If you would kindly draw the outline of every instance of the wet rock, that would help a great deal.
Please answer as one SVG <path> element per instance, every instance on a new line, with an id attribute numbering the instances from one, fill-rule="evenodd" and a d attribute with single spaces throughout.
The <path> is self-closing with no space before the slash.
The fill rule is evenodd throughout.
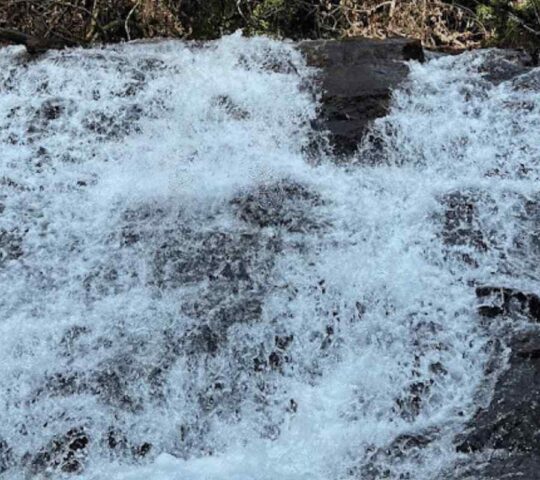
<path id="1" fill-rule="evenodd" d="M 54 396 L 65 396 L 79 394 L 85 392 L 87 388 L 86 382 L 83 376 L 77 373 L 56 373 L 45 380 L 45 385 L 42 392 Z"/>
<path id="2" fill-rule="evenodd" d="M 408 68 L 405 62 L 409 60 L 424 61 L 424 53 L 419 42 L 402 39 L 375 40 L 369 39 L 354 39 L 346 41 L 324 40 L 299 42 L 299 48 L 304 54 L 309 65 L 320 68 L 323 94 L 321 112 L 316 127 L 329 132 L 332 147 L 337 154 L 352 154 L 364 136 L 370 123 L 375 119 L 385 115 L 389 109 L 391 91 L 408 76 Z"/>
<path id="3" fill-rule="evenodd" d="M 215 354 L 218 350 L 219 346 L 223 341 L 223 339 L 207 325 L 197 326 L 188 336 L 189 341 L 187 351 L 191 353 L 199 352 L 203 352 L 211 354 Z"/>
<path id="4" fill-rule="evenodd" d="M 268 227 L 281 227 L 290 232 L 306 232 L 322 228 L 321 222 L 317 222 L 309 210 L 314 207 L 322 204 L 319 195 L 309 190 L 303 185 L 288 181 L 283 181 L 275 184 L 261 186 L 256 190 L 236 198 L 232 202 L 236 209 L 238 216 L 244 221 L 261 228 Z"/>
<path id="5" fill-rule="evenodd" d="M 537 92 L 540 91 L 540 69 L 536 68 L 517 77 L 512 81 L 512 88 L 516 90 Z"/>
<path id="6" fill-rule="evenodd" d="M 10 230 L 0 229 L 0 268 L 7 262 L 12 260 L 16 260 L 24 254 L 22 246 L 23 239 L 21 234 L 15 229 Z"/>
<path id="7" fill-rule="evenodd" d="M 396 400 L 397 410 L 401 417 L 407 420 L 412 420 L 418 416 L 422 408 L 424 400 L 429 394 L 433 380 L 432 379 L 424 381 L 419 381 L 411 383 L 406 394 Z"/>
<path id="8" fill-rule="evenodd" d="M 222 344 L 226 343 L 228 336 L 227 331 L 233 324 L 249 324 L 260 321 L 263 299 L 269 288 L 267 280 L 273 269 L 275 256 L 281 247 L 278 238 L 251 232 L 197 232 L 185 230 L 175 232 L 174 237 L 161 245 L 154 258 L 154 283 L 161 289 L 165 288 L 170 289 L 190 285 L 194 293 L 185 299 L 181 308 L 182 313 L 195 320 L 198 327 L 189 332 L 181 342 L 186 352 L 196 353 L 215 354 Z"/>
<path id="9" fill-rule="evenodd" d="M 500 287 L 486 286 L 476 287 L 476 294 L 482 304 L 478 309 L 479 313 L 484 317 L 493 318 L 501 315 L 518 317 L 533 322 L 540 323 L 540 297 L 532 293 L 525 293 L 515 289 Z"/>
<path id="10" fill-rule="evenodd" d="M 13 453 L 7 442 L 0 437 L 0 475 L 7 470 L 13 465 L 14 461 Z"/>
<path id="11" fill-rule="evenodd" d="M 510 344 L 512 350 L 508 370 L 502 374 L 496 385 L 493 399 L 488 407 L 478 412 L 471 423 L 471 432 L 458 439 L 457 451 L 473 454 L 470 468 L 476 471 L 477 478 L 521 478 L 535 480 L 540 469 L 540 355 L 540 331 L 517 334 Z M 474 464 L 482 462 L 485 456 L 494 450 L 496 451 L 495 461 L 491 461 L 480 467 Z"/>
<path id="12" fill-rule="evenodd" d="M 36 475 L 47 470 L 51 470 L 58 471 L 69 474 L 74 474 L 82 472 L 90 440 L 83 427 L 78 427 L 70 430 L 66 433 L 53 438 L 50 442 L 34 455 L 30 459 L 29 469 L 32 474 Z"/>
<path id="13" fill-rule="evenodd" d="M 102 403 L 127 411 L 134 412 L 140 411 L 142 407 L 142 400 L 140 397 L 145 392 L 138 392 L 136 387 L 139 381 L 145 378 L 146 369 L 128 355 L 124 354 L 113 358 L 97 367 L 95 372 L 90 377 L 88 384 L 88 388 L 91 393 L 98 396 Z"/>
<path id="14" fill-rule="evenodd" d="M 472 194 L 464 192 L 452 192 L 442 198 L 442 202 L 447 207 L 444 215 L 442 236 L 444 243 L 450 246 L 467 246 L 480 251 L 485 251 L 487 248 L 487 243 L 478 219 L 477 206 L 477 198 Z"/>
<path id="15" fill-rule="evenodd" d="M 213 102 L 214 106 L 226 113 L 228 117 L 237 120 L 243 120 L 248 119 L 250 115 L 248 111 L 244 109 L 237 104 L 228 96 L 224 95 L 220 95 L 215 98 Z"/>
<path id="16" fill-rule="evenodd" d="M 454 474 L 447 476 L 452 479 L 469 479 L 482 480 L 506 478 L 519 478 L 525 480 L 536 480 L 540 471 L 540 330 L 535 324 L 511 334 L 508 344 L 511 351 L 507 369 L 501 374 L 496 383 L 493 396 L 488 406 L 479 410 L 469 424 L 468 430 L 456 439 L 456 449 L 460 452 L 468 454 Z M 530 320 L 535 320 L 535 314 L 531 315 L 531 302 L 535 311 L 539 297 L 509 289 L 494 289 L 490 287 L 483 287 L 479 290 L 480 298 L 496 295 L 500 301 L 498 314 L 504 314 L 516 320 L 526 317 Z"/>
<path id="17" fill-rule="evenodd" d="M 50 121 L 57 120 L 63 114 L 65 110 L 65 106 L 61 99 L 52 99 L 44 102 L 41 107 L 39 112 L 39 116 L 48 122 Z"/>
<path id="18" fill-rule="evenodd" d="M 128 442 L 127 438 L 123 432 L 119 428 L 111 427 L 107 433 L 105 441 L 107 447 L 114 452 L 120 455 L 124 453 L 128 447 Z"/>
<path id="19" fill-rule="evenodd" d="M 124 106 L 121 111 L 113 115 L 106 112 L 98 111 L 94 112 L 82 122 L 84 128 L 85 128 L 103 140 L 120 140 L 132 132 L 139 132 L 138 122 L 142 116 L 143 110 L 138 104 L 133 104 Z"/>
<path id="20" fill-rule="evenodd" d="M 437 436 L 438 432 L 436 429 L 425 429 L 427 430 L 417 432 L 405 433 L 397 436 L 390 444 L 385 447 L 374 450 L 370 453 L 368 461 L 362 466 L 356 469 L 360 474 L 360 478 L 367 480 L 378 480 L 383 478 L 394 479 L 414 479 L 414 472 L 402 472 L 399 474 L 393 471 L 394 464 L 398 464 L 405 459 L 412 461 L 420 453 L 422 449 L 429 445 Z"/>
<path id="21" fill-rule="evenodd" d="M 481 66 L 480 70 L 486 80 L 496 85 L 506 81 L 511 80 L 521 75 L 530 71 L 534 62 L 530 55 L 525 52 L 517 50 L 494 50 L 489 52 L 486 59 Z"/>
<path id="22" fill-rule="evenodd" d="M 88 327 L 79 325 L 75 325 L 66 329 L 60 341 L 60 346 L 62 350 L 65 355 L 71 355 L 78 345 L 84 336 L 86 335 L 91 331 Z"/>
<path id="23" fill-rule="evenodd" d="M 271 258 L 278 248 L 278 244 L 271 239 L 264 238 L 257 234 L 245 232 L 237 234 L 216 231 L 206 232 L 197 232 L 185 230 L 179 230 L 174 237 L 161 245 L 155 255 L 154 265 L 154 276 L 156 284 L 161 288 L 172 288 L 183 285 L 208 280 L 218 282 L 223 281 L 230 283 L 250 281 L 249 273 L 259 268 L 270 269 L 272 262 Z"/>
<path id="24" fill-rule="evenodd" d="M 152 448 L 152 444 L 151 444 L 147 442 L 142 443 L 142 444 L 134 446 L 131 450 L 133 457 L 137 459 L 141 459 L 145 457 L 151 452 Z"/>

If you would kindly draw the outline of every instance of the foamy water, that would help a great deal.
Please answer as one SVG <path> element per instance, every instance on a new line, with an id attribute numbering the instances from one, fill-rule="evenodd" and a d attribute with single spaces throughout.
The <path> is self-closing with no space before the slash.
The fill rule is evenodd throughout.
<path id="1" fill-rule="evenodd" d="M 17 48 L 0 49 L 0 438 L 9 452 L 1 479 L 56 477 L 78 473 L 83 479 L 229 480 L 392 478 L 437 479 L 457 458 L 452 440 L 488 393 L 483 372 L 490 355 L 489 336 L 476 315 L 475 284 L 496 284 L 538 291 L 538 248 L 526 207 L 538 200 L 540 95 L 534 84 L 537 72 L 496 86 L 484 80 L 482 66 L 493 51 L 411 64 L 410 80 L 394 95 L 392 112 L 372 127 L 378 149 L 366 143 L 347 167 L 335 165 L 330 154 L 308 155 L 319 95 L 312 82 L 317 72 L 307 66 L 293 44 L 235 35 L 201 46 L 172 41 L 50 53 L 28 63 Z M 65 450 L 66 436 L 85 443 L 70 456 Z M 447 212 L 452 208 L 470 213 L 455 219 Z"/>

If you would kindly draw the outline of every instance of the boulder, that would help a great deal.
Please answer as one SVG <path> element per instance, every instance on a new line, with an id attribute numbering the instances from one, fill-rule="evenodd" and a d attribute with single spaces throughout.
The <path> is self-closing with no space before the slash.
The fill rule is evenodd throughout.
<path id="1" fill-rule="evenodd" d="M 470 422 L 467 431 L 456 439 L 456 448 L 458 452 L 468 454 L 462 465 L 448 478 L 463 480 L 482 480 L 508 478 L 519 478 L 523 480 L 536 480 L 540 471 L 540 330 L 537 325 L 540 300 L 535 294 L 522 292 L 514 289 L 484 286 L 476 288 L 476 294 L 482 304 L 479 309 L 480 315 L 495 320 L 499 318 L 515 323 L 516 328 L 512 328 L 506 343 L 511 350 L 507 369 L 498 377 L 490 404 L 479 410 Z"/>
<path id="2" fill-rule="evenodd" d="M 321 69 L 320 80 L 323 92 L 320 116 L 315 125 L 316 129 L 328 131 L 331 145 L 335 153 L 344 155 L 353 153 L 364 136 L 369 125 L 373 120 L 386 114 L 390 105 L 391 92 L 407 77 L 409 69 L 405 62 L 412 60 L 424 62 L 424 54 L 421 44 L 417 41 L 399 38 L 383 40 L 365 39 L 361 38 L 342 41 L 334 40 L 301 41 L 298 46 L 305 56 L 308 64 Z"/>

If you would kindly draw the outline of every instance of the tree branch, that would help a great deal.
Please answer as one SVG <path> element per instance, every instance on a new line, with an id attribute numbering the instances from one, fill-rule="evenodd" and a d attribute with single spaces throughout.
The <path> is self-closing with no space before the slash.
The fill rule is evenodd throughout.
<path id="1" fill-rule="evenodd" d="M 26 34 L 15 30 L 0 28 L 0 41 L 3 41 L 11 43 L 24 45 L 30 54 L 37 54 L 45 52 L 52 49 L 62 49 L 68 47 L 80 45 L 68 39 L 45 39 Z"/>

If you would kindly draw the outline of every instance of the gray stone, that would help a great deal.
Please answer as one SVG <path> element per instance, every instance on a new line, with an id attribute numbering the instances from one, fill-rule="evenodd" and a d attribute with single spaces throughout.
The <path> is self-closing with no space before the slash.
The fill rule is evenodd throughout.
<path id="1" fill-rule="evenodd" d="M 409 60 L 424 61 L 424 54 L 420 43 L 412 40 L 400 39 L 375 40 L 370 39 L 352 39 L 347 41 L 327 40 L 306 41 L 299 43 L 299 48 L 306 57 L 308 64 L 321 69 L 320 80 L 323 92 L 321 112 L 315 127 L 329 132 L 330 142 L 336 154 L 348 154 L 353 153 L 364 136 L 370 123 L 375 119 L 386 114 L 390 103 L 391 91 L 407 78 L 409 70 L 405 62 Z"/>

